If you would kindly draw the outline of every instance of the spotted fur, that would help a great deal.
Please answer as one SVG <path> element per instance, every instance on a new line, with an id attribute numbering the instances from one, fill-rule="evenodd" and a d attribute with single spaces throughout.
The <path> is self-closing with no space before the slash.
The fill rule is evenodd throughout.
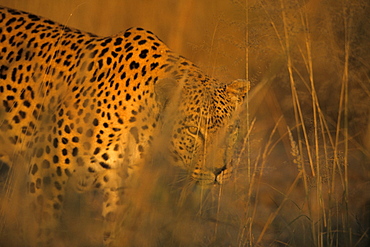
<path id="1" fill-rule="evenodd" d="M 0 160 L 11 167 L 19 157 L 26 161 L 28 172 L 27 192 L 33 197 L 32 203 L 42 218 L 38 235 L 42 241 L 50 241 L 50 230 L 60 217 L 64 198 L 64 186 L 70 179 L 75 179 L 79 189 L 84 190 L 93 188 L 104 190 L 103 215 L 106 223 L 104 239 L 106 245 L 111 244 L 114 238 L 115 211 L 121 203 L 119 188 L 126 186 L 130 179 L 142 166 L 147 154 L 152 148 L 161 129 L 169 129 L 169 140 L 168 147 L 172 163 L 186 169 L 193 180 L 202 184 L 221 183 L 229 169 L 230 158 L 228 145 L 232 145 L 235 138 L 228 138 L 229 134 L 235 134 L 235 127 L 230 131 L 230 118 L 236 107 L 242 103 L 246 91 L 244 82 L 238 81 L 222 87 L 192 63 L 168 49 L 152 32 L 139 28 L 132 28 L 113 36 L 101 37 L 62 25 L 35 15 L 16 10 L 0 7 Z M 227 140 L 223 147 L 211 148 L 216 139 Z M 169 121 L 164 122 L 167 113 Z"/>

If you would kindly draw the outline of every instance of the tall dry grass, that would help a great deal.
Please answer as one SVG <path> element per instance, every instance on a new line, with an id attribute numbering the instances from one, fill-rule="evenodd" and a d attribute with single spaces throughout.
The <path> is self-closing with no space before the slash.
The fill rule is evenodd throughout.
<path id="1" fill-rule="evenodd" d="M 369 113 L 370 101 L 369 59 L 370 55 L 370 6 L 367 0 L 343 0 L 213 1 L 209 0 L 199 1 L 108 1 L 102 9 L 99 1 L 10 1 L 0 0 L 1 4 L 33 12 L 72 26 L 103 35 L 110 35 L 132 26 L 141 26 L 153 31 L 174 50 L 198 64 L 208 73 L 224 81 L 247 77 L 253 86 L 242 114 L 241 132 L 235 158 L 236 168 L 232 181 L 214 188 L 201 188 L 188 183 L 186 172 L 168 164 L 160 158 L 151 163 L 140 179 L 142 185 L 128 192 L 131 199 L 127 211 L 123 212 L 121 241 L 132 246 L 370 246 L 369 228 L 370 224 L 370 165 L 369 161 L 370 135 Z M 100 219 L 99 206 L 102 196 L 99 192 L 77 194 L 70 188 L 60 229 L 61 237 L 66 243 L 78 246 L 99 246 Z M 12 244 L 18 247 L 27 242 L 18 231 L 22 220 L 15 206 L 4 213 L 1 224 L 0 245 Z M 1 181 L 5 181 L 9 173 L 6 166 L 0 165 Z M 21 198 L 13 197 L 13 205 L 21 204 Z"/>

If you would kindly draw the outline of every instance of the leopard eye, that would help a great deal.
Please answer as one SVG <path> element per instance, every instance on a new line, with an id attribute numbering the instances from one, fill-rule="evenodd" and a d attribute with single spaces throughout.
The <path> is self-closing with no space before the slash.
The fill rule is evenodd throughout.
<path id="1" fill-rule="evenodd" d="M 190 126 L 187 128 L 190 134 L 197 135 L 198 133 L 198 128 L 193 126 Z"/>

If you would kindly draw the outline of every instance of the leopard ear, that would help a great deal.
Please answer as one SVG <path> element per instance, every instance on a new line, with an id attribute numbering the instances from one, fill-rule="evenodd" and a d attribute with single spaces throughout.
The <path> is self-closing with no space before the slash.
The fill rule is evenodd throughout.
<path id="1" fill-rule="evenodd" d="M 225 91 L 231 100 L 237 104 L 243 102 L 244 99 L 247 93 L 250 89 L 250 82 L 243 79 L 238 79 L 225 86 Z"/>
<path id="2" fill-rule="evenodd" d="M 176 97 L 179 92 L 179 84 L 175 79 L 169 78 L 165 78 L 157 81 L 154 87 L 155 95 L 156 99 L 160 104 L 164 108 L 173 97 Z"/>

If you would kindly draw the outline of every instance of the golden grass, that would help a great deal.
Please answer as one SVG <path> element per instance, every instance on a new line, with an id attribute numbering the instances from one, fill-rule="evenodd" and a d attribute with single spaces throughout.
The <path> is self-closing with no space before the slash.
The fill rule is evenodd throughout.
<path id="1" fill-rule="evenodd" d="M 242 116 L 244 120 L 241 124 L 243 130 L 235 162 L 237 167 L 233 180 L 222 186 L 209 189 L 196 188 L 187 181 L 183 171 L 172 167 L 161 168 L 155 165 L 142 175 L 143 185 L 129 193 L 133 199 L 123 221 L 121 240 L 132 246 L 370 246 L 370 159 L 370 125 L 369 121 L 370 93 L 369 63 L 370 53 L 370 6 L 366 0 L 336 0 L 220 1 L 207 0 L 201 1 L 109 1 L 103 9 L 98 1 L 42 1 L 0 0 L 0 4 L 33 12 L 72 26 L 103 35 L 109 35 L 133 26 L 141 26 L 153 31 L 175 51 L 187 57 L 213 76 L 225 82 L 245 77 L 252 85 Z M 99 246 L 99 206 L 100 194 L 76 195 L 71 192 L 60 234 L 67 244 L 77 245 Z M 0 246 L 10 242 L 15 246 L 24 240 L 17 239 L 21 234 L 15 231 L 21 223 L 18 212 L 3 200 L 2 207 L 8 215 L 0 217 Z M 12 206 L 20 204 L 21 198 L 14 197 Z"/>

